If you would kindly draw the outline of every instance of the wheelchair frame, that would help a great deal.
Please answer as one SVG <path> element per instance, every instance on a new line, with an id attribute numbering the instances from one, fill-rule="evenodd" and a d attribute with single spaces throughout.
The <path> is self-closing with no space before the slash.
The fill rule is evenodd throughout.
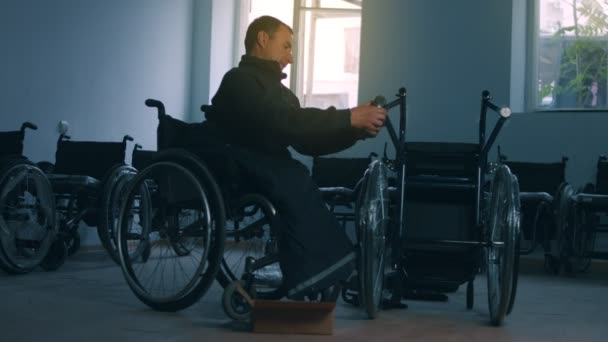
<path id="1" fill-rule="evenodd" d="M 399 106 L 400 117 L 399 122 L 399 130 L 397 134 L 389 117 L 385 122 L 390 138 L 396 150 L 396 156 L 394 160 L 385 159 L 391 170 L 397 172 L 397 201 L 395 205 L 397 211 L 389 230 L 388 244 L 391 251 L 390 259 L 392 272 L 389 276 L 389 287 L 392 292 L 390 300 L 384 303 L 385 307 L 402 307 L 401 300 L 408 285 L 415 283 L 421 279 L 413 279 L 407 263 L 408 253 L 414 244 L 426 246 L 469 248 L 479 251 L 478 255 L 481 260 L 481 247 L 488 251 L 489 258 L 500 258 L 505 255 L 505 267 L 501 264 L 497 274 L 489 275 L 495 270 L 490 269 L 488 278 L 490 313 L 492 324 L 500 325 L 505 315 L 509 314 L 513 307 L 517 285 L 517 277 L 519 258 L 515 251 L 519 236 L 519 189 L 516 179 L 505 165 L 499 165 L 493 186 L 490 217 L 487 217 L 486 198 L 482 188 L 487 170 L 487 155 L 502 127 L 511 113 L 508 108 L 501 108 L 491 102 L 490 92 L 482 91 L 478 146 L 475 152 L 477 178 L 473 184 L 475 195 L 473 227 L 477 232 L 478 240 L 465 241 L 450 239 L 409 239 L 405 237 L 406 229 L 412 229 L 406 226 L 406 194 L 416 180 L 407 175 L 408 157 L 408 144 L 406 140 L 406 89 L 401 87 L 397 95 L 397 99 L 387 104 L 383 97 L 377 97 L 375 102 L 387 110 Z M 467 308 L 473 308 L 473 281 L 480 268 L 474 267 L 465 279 L 424 279 L 424 286 L 441 285 L 445 281 L 458 284 L 467 281 Z M 499 231 L 503 236 L 496 237 L 497 216 L 502 208 L 492 204 L 499 202 L 500 197 L 505 195 L 499 188 L 503 183 L 508 192 L 506 200 L 509 205 L 506 215 L 502 222 L 507 226 L 507 232 Z M 501 115 L 488 138 L 486 140 L 486 120 L 488 108 Z M 435 184 L 438 189 L 447 189 L 440 176 Z M 498 304 L 492 297 L 491 291 L 499 292 Z M 490 279 L 497 276 L 501 279 Z"/>
<path id="2" fill-rule="evenodd" d="M 71 141 L 69 136 L 61 134 L 57 141 L 56 161 L 51 172 L 46 174 L 52 184 L 56 205 L 56 211 L 58 218 L 58 235 L 49 253 L 41 265 L 45 270 L 55 270 L 63 264 L 68 256 L 76 252 L 80 246 L 79 224 L 82 220 L 88 225 L 97 228 L 98 235 L 103 246 L 110 252 L 108 245 L 109 234 L 113 231 L 114 220 L 108 218 L 112 210 L 113 198 L 120 187 L 124 187 L 126 180 L 137 171 L 124 162 L 127 141 L 134 140 L 131 136 L 125 135 L 121 142 L 109 142 Z M 112 161 L 116 158 L 116 162 L 102 170 L 90 165 L 86 161 L 78 166 L 73 154 L 75 150 L 83 154 L 91 154 L 80 150 L 85 149 L 89 146 L 103 149 L 102 153 L 108 153 L 107 148 L 121 146 L 122 150 L 121 156 L 111 156 Z"/>

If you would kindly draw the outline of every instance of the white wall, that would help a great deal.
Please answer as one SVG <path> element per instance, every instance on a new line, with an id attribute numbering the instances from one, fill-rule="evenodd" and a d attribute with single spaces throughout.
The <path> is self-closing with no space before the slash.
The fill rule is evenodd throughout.
<path id="1" fill-rule="evenodd" d="M 497 105 L 509 105 L 512 99 L 517 111 L 523 110 L 523 90 L 525 83 L 524 61 L 526 44 L 525 17 L 526 4 L 519 0 L 479 0 L 457 1 L 431 0 L 376 0 L 363 2 L 360 79 L 359 98 L 361 102 L 371 99 L 379 93 L 391 100 L 399 87 L 404 86 L 408 89 L 408 117 L 407 140 L 417 141 L 476 142 L 479 116 L 481 90 L 489 89 Z M 497 142 L 510 160 L 545 162 L 559 162 L 563 154 L 569 158 L 565 178 L 577 187 L 594 180 L 596 160 L 600 154 L 608 154 L 608 141 L 606 131 L 608 124 L 608 113 L 604 112 L 556 112 L 534 113 L 527 112 L 514 114 L 502 131 Z M 360 143 L 341 155 L 366 156 L 371 152 L 381 152 L 385 142 L 389 141 L 388 134 L 382 132 L 379 137 Z M 493 119 L 487 123 L 490 130 L 497 116 L 492 113 Z M 391 112 L 391 117 L 397 120 L 397 110 Z M 497 156 L 492 150 L 490 160 Z"/>
<path id="2" fill-rule="evenodd" d="M 27 132 L 24 154 L 34 161 L 47 160 L 54 162 L 57 135 L 55 128 L 60 119 L 70 123 L 70 133 L 75 140 L 120 141 L 125 134 L 130 134 L 147 149 L 155 149 L 157 120 L 153 111 L 143 105 L 146 98 L 156 98 L 165 102 L 168 111 L 183 119 L 189 108 L 193 0 L 1 0 L 0 5 L 0 119 L 0 131 L 17 130 L 23 121 L 31 121 L 39 126 L 39 131 Z M 99 243 L 94 229 L 81 228 L 84 245 Z"/>
<path id="3" fill-rule="evenodd" d="M 3 0 L 0 4 L 1 79 L 0 86 L 0 130 L 14 130 L 26 119 L 36 123 L 40 130 L 27 134 L 25 154 L 33 160 L 54 160 L 55 142 L 57 138 L 55 127 L 59 120 L 67 120 L 70 124 L 70 134 L 76 140 L 120 140 L 124 134 L 130 134 L 146 148 L 154 149 L 157 121 L 153 113 L 143 104 L 146 98 L 156 98 L 165 102 L 169 112 L 181 117 L 188 111 L 189 97 L 192 21 L 192 0 Z"/>

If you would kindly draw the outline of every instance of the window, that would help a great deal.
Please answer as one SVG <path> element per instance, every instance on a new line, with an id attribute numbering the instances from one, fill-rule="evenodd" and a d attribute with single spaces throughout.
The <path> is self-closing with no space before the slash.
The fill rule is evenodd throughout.
<path id="1" fill-rule="evenodd" d="M 535 11 L 535 40 L 533 77 L 531 81 L 532 102 L 537 110 L 552 109 L 566 109 L 570 110 L 606 108 L 608 84 L 607 72 L 608 62 L 608 2 L 604 0 L 537 0 Z"/>
<path id="2" fill-rule="evenodd" d="M 237 37 L 237 60 L 244 52 L 243 42 L 247 26 L 256 18 L 262 15 L 272 15 L 294 28 L 294 62 L 290 70 L 286 70 L 289 78 L 282 81 L 293 90 L 304 107 L 316 107 L 325 108 L 332 105 L 342 109 L 357 106 L 361 16 L 361 0 L 243 0 L 241 4 L 240 22 L 238 28 L 240 33 Z"/>

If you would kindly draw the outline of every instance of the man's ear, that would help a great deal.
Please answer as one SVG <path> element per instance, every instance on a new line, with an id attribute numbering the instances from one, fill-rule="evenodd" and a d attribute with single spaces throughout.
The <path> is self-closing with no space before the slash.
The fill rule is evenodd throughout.
<path id="1" fill-rule="evenodd" d="M 260 47 L 264 48 L 266 46 L 269 39 L 269 35 L 264 31 L 259 31 L 257 35 L 257 43 Z"/>

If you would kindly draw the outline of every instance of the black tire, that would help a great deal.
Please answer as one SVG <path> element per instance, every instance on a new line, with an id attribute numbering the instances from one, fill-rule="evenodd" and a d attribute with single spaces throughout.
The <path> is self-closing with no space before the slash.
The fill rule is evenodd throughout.
<path id="1" fill-rule="evenodd" d="M 17 158 L 3 162 L 0 168 L 0 267 L 10 274 L 21 274 L 29 272 L 39 265 L 47 254 L 57 233 L 55 209 L 55 201 L 51 185 L 45 175 L 34 163 L 22 158 Z"/>
<path id="2" fill-rule="evenodd" d="M 573 274 L 583 273 L 587 271 L 591 264 L 591 254 L 593 250 L 595 242 L 595 233 L 593 225 L 593 213 L 583 205 L 579 205 L 573 202 L 573 209 L 571 210 L 572 218 L 571 236 L 570 238 L 571 246 L 570 253 L 568 256 L 568 263 L 571 265 Z"/>
<path id="3" fill-rule="evenodd" d="M 515 255 L 519 252 L 516 248 L 516 240 L 519 236 L 519 213 L 516 208 L 513 184 L 513 177 L 507 165 L 500 165 L 497 170 L 492 183 L 492 194 L 489 210 L 490 210 L 487 228 L 489 235 L 489 243 L 487 257 L 488 270 L 487 270 L 489 311 L 492 324 L 496 326 L 500 325 L 505 317 L 512 292 Z"/>
<path id="4" fill-rule="evenodd" d="M 371 163 L 365 175 L 365 179 L 356 204 L 356 224 L 359 241 L 359 275 L 360 287 L 359 291 L 360 301 L 370 319 L 376 318 L 381 307 L 383 297 L 386 245 L 386 230 L 389 202 L 387 188 L 387 168 L 379 159 Z"/>
<path id="5" fill-rule="evenodd" d="M 520 227 L 521 219 L 520 212 L 521 214 L 521 208 L 519 190 L 519 185 L 516 175 L 511 176 L 513 180 L 512 184 L 513 190 L 513 202 L 515 206 L 515 210 L 513 215 L 517 215 L 518 218 L 514 219 L 516 226 L 517 224 L 515 235 L 515 248 L 514 248 L 516 252 L 514 256 L 513 267 L 513 272 L 511 290 L 509 301 L 507 308 L 506 315 L 510 315 L 513 309 L 517 293 L 519 273 L 520 255 L 519 251 L 521 242 L 521 231 Z"/>
<path id="6" fill-rule="evenodd" d="M 68 254 L 68 249 L 64 239 L 58 236 L 53 243 L 47 254 L 40 264 L 41 268 L 46 271 L 55 271 L 64 264 L 67 258 Z"/>
<path id="7" fill-rule="evenodd" d="M 68 237 L 66 239 L 67 251 L 67 255 L 70 256 L 74 254 L 80 249 L 81 243 L 81 237 L 77 227 L 75 227 L 72 231 L 68 233 Z"/>
<path id="8" fill-rule="evenodd" d="M 191 306 L 205 293 L 216 278 L 222 256 L 225 236 L 225 213 L 222 195 L 213 177 L 203 162 L 195 156 L 183 150 L 167 150 L 159 153 L 154 163 L 138 173 L 128 187 L 121 211 L 117 234 L 119 254 L 123 273 L 131 290 L 144 303 L 157 311 L 177 311 Z M 135 231 L 131 231 L 133 202 L 151 182 L 157 183 L 159 200 L 150 201 L 150 208 L 140 208 L 140 214 L 150 218 L 149 227 Z M 180 268 L 172 270 L 174 275 L 178 273 L 183 284 L 176 285 L 174 289 L 164 285 L 149 284 L 157 279 L 157 275 L 145 275 L 144 271 L 154 271 L 160 262 L 171 262 L 179 264 Z M 150 256 L 145 260 L 132 260 L 128 251 L 129 245 L 139 243 L 150 244 Z M 200 247 L 203 251 L 191 252 L 185 257 L 177 256 L 169 240 L 177 235 L 183 240 L 183 244 L 193 250 Z M 184 213 L 195 220 L 187 226 L 183 227 L 171 225 L 170 215 L 180 215 Z M 167 276 L 175 283 L 175 279 L 171 277 L 170 271 L 166 270 L 159 276 L 162 283 Z M 186 265 L 182 264 L 183 258 L 190 258 Z M 156 261 L 157 265 L 150 265 Z"/>
<path id="9" fill-rule="evenodd" d="M 222 297 L 222 307 L 227 316 L 236 321 L 240 321 L 244 322 L 250 320 L 252 311 L 252 307 L 249 303 L 237 289 L 239 285 L 245 290 L 244 285 L 244 281 L 238 280 L 227 285 L 224 289 Z"/>
<path id="10" fill-rule="evenodd" d="M 116 235 L 118 221 L 122 202 L 121 199 L 125 194 L 129 182 L 135 177 L 137 170 L 132 167 L 125 165 L 120 165 L 112 170 L 107 178 L 105 179 L 101 201 L 99 224 L 97 228 L 98 235 L 102 245 L 114 261 L 118 264 L 120 264 L 119 252 L 118 251 Z M 131 258 L 137 258 L 143 251 L 146 247 L 140 243 L 141 247 L 130 253 L 132 254 Z"/>
<path id="11" fill-rule="evenodd" d="M 557 194 L 554 199 L 554 213 L 556 225 L 556 233 L 554 246 L 551 252 L 552 254 L 558 262 L 558 266 L 561 270 L 562 266 L 568 273 L 568 258 L 572 252 L 571 236 L 572 234 L 572 220 L 573 216 L 571 212 L 573 208 L 571 198 L 575 192 L 573 187 L 569 183 L 565 182 L 559 185 Z"/>
<path id="12" fill-rule="evenodd" d="M 474 280 L 470 280 L 467 284 L 466 297 L 466 307 L 469 311 L 473 308 L 474 304 Z"/>

